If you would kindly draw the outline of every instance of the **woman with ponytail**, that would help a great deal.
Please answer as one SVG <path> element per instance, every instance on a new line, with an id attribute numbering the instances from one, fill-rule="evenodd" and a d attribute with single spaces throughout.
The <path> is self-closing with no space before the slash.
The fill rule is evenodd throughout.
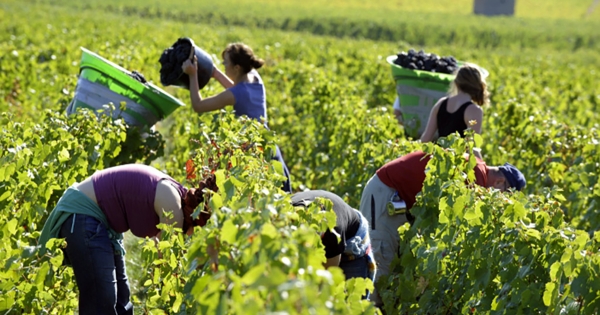
<path id="1" fill-rule="evenodd" d="M 130 300 L 130 290 L 125 268 L 123 237 L 123 233 L 130 230 L 134 236 L 156 238 L 160 233 L 158 223 L 173 224 L 188 234 L 192 233 L 195 226 L 204 226 L 211 215 L 204 198 L 205 190 L 218 191 L 214 175 L 203 180 L 198 188 L 188 189 L 164 173 L 152 167 L 138 164 L 129 164 L 109 168 L 99 171 L 80 183 L 75 183 L 66 190 L 51 213 L 43 228 L 38 242 L 43 253 L 48 240 L 52 238 L 65 238 L 67 245 L 64 251 L 64 263 L 72 266 L 79 291 L 79 314 L 133 314 L 133 306 Z M 197 206 L 202 206 L 203 210 L 198 217 L 191 217 Z"/>
<path id="2" fill-rule="evenodd" d="M 256 56 L 250 47 L 242 43 L 233 43 L 228 45 L 222 53 L 223 62 L 225 73 L 221 72 L 215 65 L 212 75 L 226 90 L 214 96 L 203 98 L 200 93 L 197 73 L 198 69 L 196 56 L 184 62 L 182 69 L 190 77 L 190 96 L 193 109 L 198 113 L 202 113 L 222 109 L 226 106 L 232 105 L 236 116 L 246 115 L 250 118 L 261 121 L 268 128 L 267 120 L 266 91 L 262 79 L 257 70 L 264 65 L 264 61 Z M 292 192 L 289 171 L 282 157 L 281 151 L 277 145 L 277 155 L 272 159 L 280 161 L 287 179 L 284 183 L 283 190 L 287 192 Z"/>
<path id="3" fill-rule="evenodd" d="M 487 85 L 481 72 L 475 65 L 466 63 L 457 70 L 455 78 L 451 85 L 449 96 L 441 98 L 434 106 L 431 111 L 426 128 L 421 138 L 422 142 L 434 141 L 434 136 L 437 130 L 439 137 L 445 137 L 458 131 L 464 138 L 464 131 L 468 128 L 473 129 L 475 133 L 481 134 L 482 128 L 483 112 L 482 107 L 489 102 L 488 96 Z"/>

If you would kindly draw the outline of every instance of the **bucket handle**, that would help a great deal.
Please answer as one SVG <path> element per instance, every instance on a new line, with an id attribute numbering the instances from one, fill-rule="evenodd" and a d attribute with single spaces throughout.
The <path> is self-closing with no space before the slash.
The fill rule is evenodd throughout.
<path id="1" fill-rule="evenodd" d="M 193 41 L 192 43 L 190 53 L 190 54 L 189 58 L 192 62 L 195 56 L 195 44 L 194 46 Z"/>

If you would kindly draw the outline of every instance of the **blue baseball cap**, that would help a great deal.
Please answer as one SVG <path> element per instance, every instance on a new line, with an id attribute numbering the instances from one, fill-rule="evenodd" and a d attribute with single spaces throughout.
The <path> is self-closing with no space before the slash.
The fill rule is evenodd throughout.
<path id="1" fill-rule="evenodd" d="M 520 191 L 524 188 L 526 184 L 526 180 L 523 174 L 514 166 L 507 162 L 502 166 L 497 167 L 502 171 L 510 186 L 515 189 Z"/>

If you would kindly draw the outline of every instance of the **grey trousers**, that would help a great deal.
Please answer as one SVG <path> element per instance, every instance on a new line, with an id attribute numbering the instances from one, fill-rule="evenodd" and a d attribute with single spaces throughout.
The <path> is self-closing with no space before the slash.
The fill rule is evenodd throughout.
<path id="1" fill-rule="evenodd" d="M 389 275 L 391 262 L 397 256 L 399 243 L 399 239 L 398 228 L 408 222 L 405 214 L 395 215 L 389 215 L 387 208 L 388 203 L 396 191 L 382 182 L 376 174 L 367 182 L 363 191 L 360 204 L 360 211 L 367 219 L 369 223 L 372 248 L 377 267 L 375 282 L 381 277 Z M 382 301 L 376 288 L 369 299 L 377 306 L 382 306 Z"/>

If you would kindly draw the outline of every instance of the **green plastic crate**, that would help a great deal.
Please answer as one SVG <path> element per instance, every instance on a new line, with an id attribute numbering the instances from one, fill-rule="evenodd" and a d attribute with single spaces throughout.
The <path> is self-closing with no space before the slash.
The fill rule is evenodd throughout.
<path id="1" fill-rule="evenodd" d="M 403 117 L 405 133 L 408 136 L 418 140 L 424 131 L 432 108 L 439 99 L 447 95 L 451 82 L 454 80 L 455 76 L 451 74 L 438 73 L 426 71 L 407 69 L 393 63 L 397 59 L 397 55 L 387 56 L 386 60 L 391 66 L 392 75 L 396 83 L 396 88 Z M 480 67 L 479 68 L 485 78 L 489 75 L 488 71 Z M 459 61 L 459 65 L 463 63 Z"/>
<path id="2" fill-rule="evenodd" d="M 122 101 L 126 102 L 127 106 L 123 114 L 129 124 L 140 126 L 152 126 L 158 121 L 163 119 L 185 104 L 151 83 L 142 83 L 128 75 L 128 70 L 96 54 L 85 48 L 81 47 L 82 53 L 78 86 L 76 90 L 76 96 L 72 103 L 72 111 L 79 107 L 100 109 L 106 100 L 112 101 L 117 109 Z M 80 84 L 87 87 L 78 89 Z"/>

